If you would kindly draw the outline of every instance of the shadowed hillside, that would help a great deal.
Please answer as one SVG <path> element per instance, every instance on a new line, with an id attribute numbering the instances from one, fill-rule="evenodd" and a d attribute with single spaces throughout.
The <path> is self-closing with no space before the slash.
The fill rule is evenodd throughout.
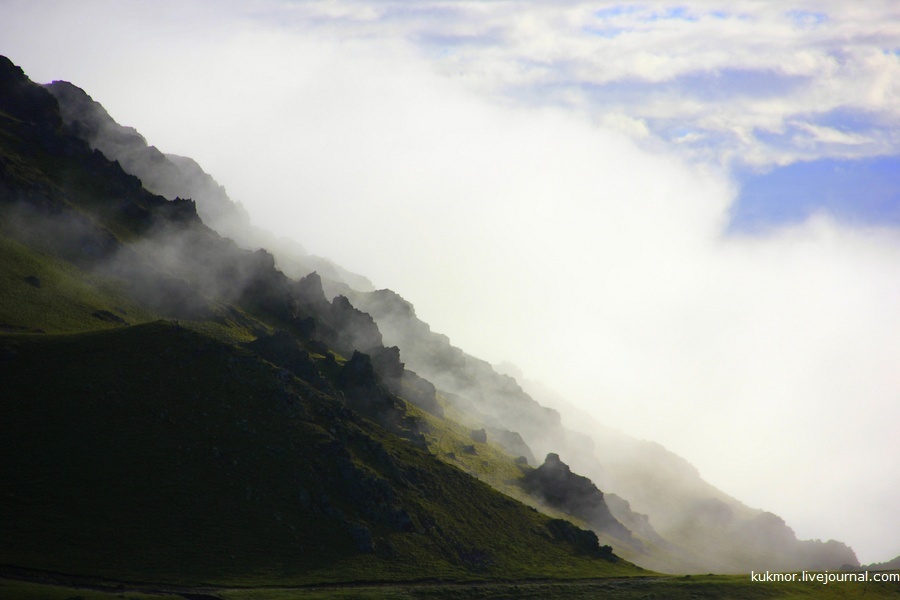
<path id="1" fill-rule="evenodd" d="M 553 521 L 500 494 L 351 411 L 342 402 L 321 393 L 249 353 L 175 324 L 159 322 L 79 335 L 7 335 L 0 338 L 0 375 L 4 382 L 2 409 L 6 433 L 2 438 L 0 469 L 6 490 L 2 502 L 4 542 L 0 562 L 56 571 L 174 580 L 227 580 L 255 575 L 295 581 L 500 575 L 510 577 L 628 573 L 635 569 L 609 556 L 600 559 L 600 548 L 569 543 L 574 526 Z"/>

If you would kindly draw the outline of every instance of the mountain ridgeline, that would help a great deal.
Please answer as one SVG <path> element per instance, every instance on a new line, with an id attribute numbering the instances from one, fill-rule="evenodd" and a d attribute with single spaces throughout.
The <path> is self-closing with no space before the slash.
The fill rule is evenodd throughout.
<path id="1" fill-rule="evenodd" d="M 539 403 L 513 378 L 456 348 L 416 317 L 414 307 L 391 290 L 373 290 L 368 280 L 251 226 L 246 211 L 191 159 L 161 153 L 133 129 L 120 126 L 81 89 L 62 81 L 39 87 L 6 58 L 0 58 L 0 396 L 4 433 L 0 438 L 0 471 L 6 492 L 0 498 L 0 562 L 20 568 L 174 582 L 316 582 L 476 578 L 571 578 L 637 575 L 645 568 L 673 572 L 830 569 L 859 565 L 851 549 L 838 542 L 800 541 L 778 516 L 748 508 L 704 482 L 690 465 L 662 448 L 597 425 L 582 433 L 564 425 L 560 413 Z"/>

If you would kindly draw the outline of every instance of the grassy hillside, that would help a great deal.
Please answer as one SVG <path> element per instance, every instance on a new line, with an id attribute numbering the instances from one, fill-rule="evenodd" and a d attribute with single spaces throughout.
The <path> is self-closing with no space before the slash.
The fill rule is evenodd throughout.
<path id="1" fill-rule="evenodd" d="M 600 557 L 576 537 L 577 528 L 559 529 L 554 522 L 350 412 L 339 403 L 238 348 L 166 321 L 70 335 L 14 334 L 0 335 L 0 373 L 4 432 L 0 439 L 0 478 L 3 482 L 0 563 L 64 572 L 159 581 L 302 583 L 320 581 L 490 577 L 591 577 L 634 574 L 640 571 L 621 560 Z"/>
<path id="2" fill-rule="evenodd" d="M 894 582 L 834 583 L 829 585 L 792 583 L 762 583 L 750 581 L 748 576 L 708 576 L 613 578 L 602 580 L 500 582 L 467 583 L 429 582 L 414 584 L 397 584 L 295 588 L 235 589 L 206 587 L 177 589 L 110 582 L 83 582 L 79 588 L 69 584 L 34 583 L 0 579 L 0 594 L 24 600 L 109 600 L 113 599 L 146 600 L 176 597 L 229 600 L 416 600 L 439 599 L 472 600 L 524 600 L 590 600 L 613 597 L 619 599 L 643 600 L 649 598 L 662 598 L 676 600 L 694 600 L 700 598 L 712 598 L 724 600 L 756 600 L 771 599 L 794 600 L 840 600 L 850 598 L 888 599 L 900 597 L 900 585 Z"/>
<path id="3" fill-rule="evenodd" d="M 91 274 L 51 255 L 35 251 L 10 237 L 0 236 L 0 287 L 4 290 L 0 297 L 0 328 L 10 331 L 37 329 L 50 333 L 72 332 L 121 326 L 125 324 L 145 322 L 159 317 L 133 302 L 122 289 L 120 282 Z"/>

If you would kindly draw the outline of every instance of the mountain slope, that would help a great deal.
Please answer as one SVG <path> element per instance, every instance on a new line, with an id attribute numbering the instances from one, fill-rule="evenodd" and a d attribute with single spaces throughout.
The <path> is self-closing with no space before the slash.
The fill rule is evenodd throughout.
<path id="1" fill-rule="evenodd" d="M 550 518 L 500 493 L 428 451 L 428 419 L 441 419 L 433 385 L 404 369 L 396 349 L 385 348 L 374 321 L 341 296 L 327 301 L 317 275 L 294 281 L 277 269 L 271 253 L 243 249 L 206 227 L 189 200 L 167 200 L 144 189 L 138 179 L 65 130 L 53 97 L 0 57 L 0 271 L 3 327 L 0 336 L 0 482 L 0 563 L 86 575 L 191 582 L 296 582 L 454 578 L 599 577 L 642 573 L 598 544 L 597 536 L 566 521 Z M 425 414 L 397 394 L 421 403 Z"/>
<path id="2" fill-rule="evenodd" d="M 775 515 L 750 508 L 704 481 L 692 464 L 654 443 L 635 439 L 600 424 L 586 414 L 571 412 L 579 429 L 564 424 L 560 413 L 547 405 L 567 406 L 565 402 L 537 386 L 535 395 L 528 394 L 513 377 L 497 372 L 492 366 L 451 345 L 447 337 L 434 332 L 418 318 L 412 305 L 390 289 L 352 294 L 353 303 L 373 316 L 387 344 L 397 345 L 406 364 L 438 386 L 470 418 L 472 427 L 484 426 L 516 431 L 537 455 L 553 454 L 562 457 L 576 472 L 585 475 L 608 494 L 611 515 L 647 543 L 636 547 L 623 543 L 613 545 L 619 553 L 644 566 L 666 572 L 748 572 L 752 570 L 837 569 L 845 565 L 859 566 L 853 550 L 840 542 L 800 541 L 786 524 Z"/>
<path id="3" fill-rule="evenodd" d="M 564 527 L 504 496 L 347 410 L 342 404 L 241 350 L 177 325 L 159 322 L 77 335 L 8 335 L 0 337 L 0 377 L 4 381 L 0 470 L 4 483 L 1 562 L 57 571 L 194 581 L 261 575 L 296 581 L 501 575 L 506 577 L 630 573 L 635 569 L 587 544 L 582 549 L 562 541 L 573 526 Z"/>

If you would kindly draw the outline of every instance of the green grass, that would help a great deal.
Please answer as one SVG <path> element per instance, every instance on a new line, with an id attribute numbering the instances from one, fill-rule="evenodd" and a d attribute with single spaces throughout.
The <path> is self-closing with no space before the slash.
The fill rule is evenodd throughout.
<path id="1" fill-rule="evenodd" d="M 59 333 L 111 328 L 122 326 L 113 320 L 99 318 L 94 314 L 104 310 L 130 324 L 156 320 L 158 316 L 135 303 L 126 295 L 120 282 L 89 273 L 51 255 L 36 251 L 9 237 L 0 236 L 0 310 L 0 323 L 16 328 L 42 330 L 49 333 Z M 28 278 L 37 278 L 40 288 L 28 282 Z"/>
<path id="2" fill-rule="evenodd" d="M 107 329 L 155 321 L 162 316 L 143 306 L 129 295 L 127 283 L 112 277 L 100 275 L 80 268 L 51 254 L 32 249 L 11 237 L 0 235 L 0 325 L 11 331 L 42 331 L 48 333 L 71 333 Z M 211 319 L 181 322 L 187 327 L 225 342 L 236 344 L 253 340 L 261 333 L 271 333 L 271 328 L 238 307 L 212 303 L 213 314 Z M 28 282 L 35 279 L 39 282 L 40 288 Z M 124 323 L 117 322 L 108 315 L 122 319 Z M 97 314 L 106 315 L 106 319 L 98 318 Z"/>
<path id="3" fill-rule="evenodd" d="M 520 485 L 524 472 L 533 467 L 517 465 L 513 457 L 491 442 L 489 435 L 487 443 L 473 441 L 471 436 L 472 428 L 447 418 L 438 418 L 410 404 L 409 412 L 426 423 L 430 431 L 425 435 L 430 450 L 441 460 L 488 484 L 489 486 L 518 501 L 556 518 L 565 518 L 571 520 L 583 528 L 587 526 L 569 516 L 541 505 L 537 500 L 525 492 Z"/>
<path id="4" fill-rule="evenodd" d="M 746 575 L 734 576 L 656 577 L 558 582 L 546 581 L 496 582 L 462 585 L 456 584 L 412 585 L 303 590 L 259 590 L 223 591 L 218 594 L 224 600 L 342 600 L 347 599 L 374 600 L 403 599 L 507 600 L 530 599 L 592 600 L 607 598 L 643 600 L 650 598 L 678 600 L 717 599 L 749 600 L 762 599 L 802 599 L 900 598 L 900 584 L 891 583 L 867 584 L 845 583 L 822 586 L 794 583 L 752 583 Z"/>
<path id="5" fill-rule="evenodd" d="M 414 584 L 397 584 L 296 588 L 184 588 L 153 591 L 151 583 L 138 586 L 124 584 L 120 587 L 108 582 L 106 590 L 89 589 L 42 583 L 34 583 L 0 579 L 0 597 L 22 600 L 96 600 L 127 599 L 141 600 L 177 597 L 176 592 L 203 594 L 223 600 L 422 600 L 440 599 L 461 600 L 555 600 L 593 600 L 604 598 L 643 600 L 652 598 L 679 600 L 716 599 L 747 600 L 779 599 L 786 600 L 841 600 L 853 598 L 880 599 L 900 598 L 900 583 L 836 583 L 825 586 L 801 583 L 753 583 L 747 575 L 713 576 L 715 575 L 687 577 L 658 577 L 573 581 L 507 581 L 463 583 L 433 582 Z"/>
<path id="6" fill-rule="evenodd" d="M 463 425 L 451 418 L 438 418 L 410 404 L 409 412 L 426 423 L 430 432 L 425 435 L 430 450 L 441 460 L 460 469 L 506 495 L 549 516 L 568 520 L 582 528 L 589 529 L 588 524 L 577 518 L 542 504 L 538 499 L 528 494 L 520 485 L 525 472 L 530 471 L 533 467 L 515 463 L 515 458 L 493 443 L 489 433 L 487 443 L 476 442 L 471 439 L 472 425 Z M 622 545 L 619 539 L 602 532 L 597 532 L 600 544 L 611 545 L 621 557 L 620 551 L 639 560 L 642 556 Z M 457 411 L 444 402 L 450 415 L 459 415 Z M 474 446 L 474 453 L 469 450 Z"/>
<path id="7" fill-rule="evenodd" d="M 130 591 L 126 592 L 122 589 L 112 589 L 105 591 L 80 588 L 64 585 L 4 579 L 0 578 L 0 598 L 11 600 L 158 600 L 162 598 L 173 599 L 172 595 Z"/>
<path id="8" fill-rule="evenodd" d="M 426 423 L 429 431 L 426 435 L 431 451 L 441 459 L 484 481 L 497 489 L 502 489 L 511 496 L 522 492 L 514 483 L 522 478 L 522 469 L 514 463 L 514 458 L 489 441 L 484 443 L 474 441 L 471 437 L 472 429 L 451 420 L 436 417 L 410 404 L 409 412 Z M 470 446 L 474 448 L 474 452 L 469 451 Z"/>
<path id="9" fill-rule="evenodd" d="M 233 346 L 177 325 L 158 322 L 80 334 L 0 334 L 0 419 L 6 424 L 0 439 L 0 477 L 5 483 L 0 499 L 0 564 L 113 578 L 161 581 L 252 585 L 385 580 L 619 576 L 642 573 L 626 561 L 613 562 L 584 555 L 566 543 L 551 539 L 546 517 L 362 419 L 297 380 L 279 381 L 276 368 Z M 360 552 L 351 533 L 351 523 L 365 524 L 376 541 L 374 553 Z M 378 516 L 382 504 L 387 514 L 402 508 L 410 517 L 408 530 Z"/>

